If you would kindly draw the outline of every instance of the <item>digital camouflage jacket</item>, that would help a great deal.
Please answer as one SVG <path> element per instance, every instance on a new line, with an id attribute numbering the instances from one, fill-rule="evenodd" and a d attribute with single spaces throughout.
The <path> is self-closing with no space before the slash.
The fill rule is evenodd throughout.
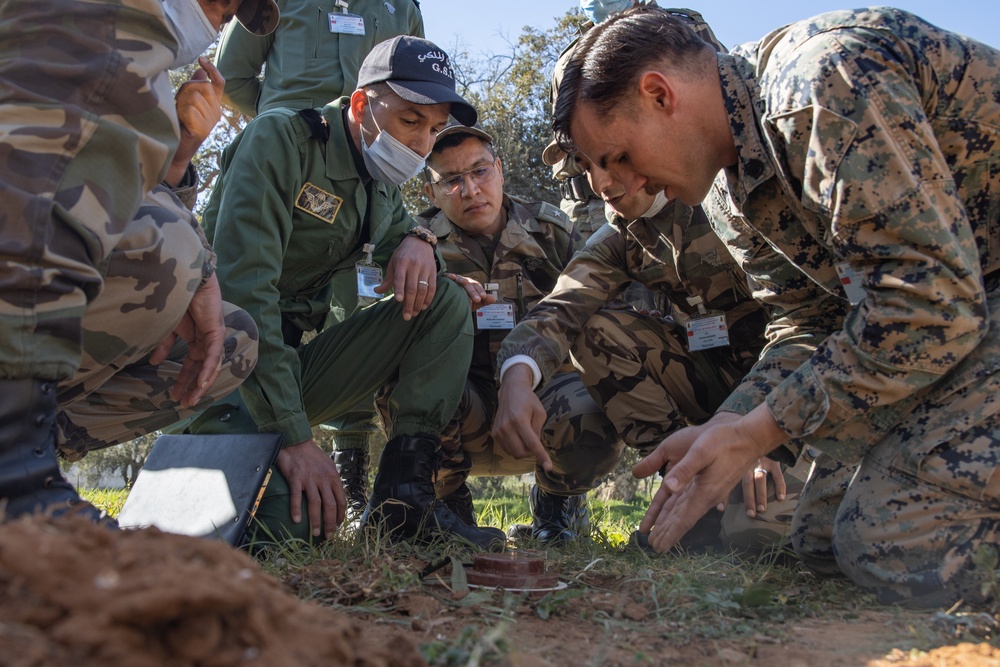
<path id="1" fill-rule="evenodd" d="M 764 400 L 783 429 L 841 458 L 852 460 L 908 412 L 911 399 L 941 379 L 980 343 L 988 327 L 984 277 L 1000 267 L 1000 51 L 941 29 L 905 12 L 888 8 L 832 12 L 792 24 L 718 58 L 721 81 L 739 162 L 721 173 L 704 205 L 718 232 L 761 288 L 758 296 L 775 309 L 764 356 L 723 408 L 745 413 Z M 852 298 L 845 281 L 859 287 Z"/>

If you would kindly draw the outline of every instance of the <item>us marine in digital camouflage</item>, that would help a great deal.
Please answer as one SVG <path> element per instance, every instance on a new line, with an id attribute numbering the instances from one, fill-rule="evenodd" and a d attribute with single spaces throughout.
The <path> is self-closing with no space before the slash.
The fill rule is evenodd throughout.
<path id="1" fill-rule="evenodd" d="M 543 161 L 552 168 L 552 177 L 557 180 L 562 198 L 560 206 L 574 224 L 575 228 L 584 242 L 607 222 L 603 199 L 591 188 L 586 176 L 573 159 L 568 159 L 566 154 L 553 139 L 543 153 Z M 581 9 L 588 20 L 581 28 L 582 33 L 614 15 L 632 7 L 659 8 L 655 0 L 580 0 Z M 684 21 L 707 42 L 720 51 L 726 51 L 725 47 L 718 41 L 710 27 L 699 13 L 689 9 L 677 8 L 661 8 Z M 550 103 L 554 112 L 557 101 L 559 85 L 565 65 L 571 58 L 579 37 L 565 48 L 554 66 L 550 89 Z M 634 295 L 640 298 L 649 295 L 639 292 Z"/>
<path id="2" fill-rule="evenodd" d="M 827 13 L 786 26 L 727 55 L 714 53 L 681 22 L 659 13 L 639 12 L 620 15 L 588 32 L 565 71 L 554 126 L 562 142 L 615 173 L 629 190 L 659 190 L 690 205 L 701 203 L 728 249 L 759 285 L 756 293 L 772 310 L 768 344 L 754 368 L 708 424 L 677 432 L 637 467 L 636 474 L 649 474 L 665 464 L 671 467 L 642 524 L 654 548 L 666 550 L 727 491 L 751 461 L 767 453 L 784 459 L 811 445 L 824 453 L 793 517 L 793 546 L 806 563 L 819 573 L 842 573 L 883 600 L 923 607 L 985 602 L 987 594 L 973 559 L 978 549 L 996 552 L 1000 541 L 1000 400 L 1000 168 L 1000 51 L 889 7 Z"/>

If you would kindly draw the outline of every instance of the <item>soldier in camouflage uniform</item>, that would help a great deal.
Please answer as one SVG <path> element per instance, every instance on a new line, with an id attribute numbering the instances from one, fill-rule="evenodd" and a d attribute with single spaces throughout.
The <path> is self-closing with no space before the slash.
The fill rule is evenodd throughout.
<path id="1" fill-rule="evenodd" d="M 250 374 L 256 359 L 256 326 L 246 312 L 223 301 L 223 310 L 227 331 L 223 347 L 222 372 L 200 403 L 187 408 L 166 399 L 162 392 L 176 383 L 186 349 L 182 343 L 160 365 L 150 364 L 144 355 L 168 335 L 171 323 L 180 319 L 202 277 L 205 266 L 214 267 L 216 257 L 192 211 L 197 201 L 198 177 L 191 159 L 219 120 L 222 79 L 217 70 L 205 59 L 191 81 L 182 85 L 174 97 L 181 128 L 181 140 L 163 181 L 147 195 L 109 258 L 102 291 L 83 318 L 83 362 L 74 379 L 59 386 L 60 412 L 58 416 L 60 452 L 65 459 L 75 461 L 91 450 L 106 447 L 160 429 L 230 393 Z M 158 317 L 144 321 L 144 327 L 121 327 L 116 321 L 140 311 L 153 311 Z"/>
<path id="2" fill-rule="evenodd" d="M 579 166 L 607 203 L 611 222 L 592 237 L 588 245 L 571 260 L 553 290 L 506 338 L 499 355 L 503 376 L 495 432 L 502 441 L 533 448 L 531 417 L 538 407 L 527 390 L 536 377 L 545 382 L 561 360 L 569 352 L 585 384 L 628 445 L 647 455 L 669 434 L 685 426 L 707 421 L 756 360 L 764 344 L 765 311 L 753 299 L 745 277 L 711 228 L 701 209 L 641 192 L 630 195 L 605 171 L 580 159 Z M 735 493 L 725 515 L 709 516 L 684 547 L 758 547 L 782 541 L 787 535 L 797 487 L 785 498 L 785 480 L 778 467 L 766 460 L 745 475 L 744 484 Z M 611 305 L 631 282 L 643 285 L 670 306 L 669 318 Z M 729 338 L 706 350 L 691 344 L 687 324 L 707 316 L 724 316 Z M 768 508 L 765 470 L 773 473 L 772 501 L 782 500 Z M 744 509 L 742 495 L 754 500 Z"/>
<path id="3" fill-rule="evenodd" d="M 78 505 L 88 516 L 98 516 L 58 473 L 56 446 L 70 457 L 152 430 L 235 386 L 254 361 L 253 330 L 234 308 L 223 312 L 212 256 L 194 219 L 166 189 L 147 195 L 166 173 L 178 146 L 178 117 L 166 69 L 189 63 L 214 40 L 221 23 L 233 13 L 261 33 L 278 21 L 273 2 L 207 2 L 167 8 L 157 0 L 0 2 L 0 123 L 4 158 L 0 164 L 0 209 L 3 213 L 4 258 L 0 262 L 0 487 L 8 517 L 51 506 Z M 169 349 L 179 333 L 191 346 Z"/>
<path id="4" fill-rule="evenodd" d="M 449 276 L 468 290 L 476 328 L 474 353 L 461 402 L 450 433 L 443 438 L 445 459 L 438 483 L 438 494 L 471 516 L 471 498 L 464 481 L 471 475 L 508 475 L 534 472 L 537 484 L 532 493 L 534 537 L 544 542 L 571 540 L 585 527 L 585 495 L 618 463 L 623 446 L 616 432 L 588 393 L 565 355 L 537 395 L 545 410 L 543 445 L 551 455 L 552 466 L 543 470 L 532 457 L 513 458 L 489 434 L 496 407 L 496 355 L 505 336 L 555 284 L 574 251 L 576 237 L 571 224 L 557 208 L 544 202 L 525 202 L 503 193 L 502 164 L 494 153 L 492 136 L 477 127 L 468 128 L 455 124 L 440 133 L 427 163 L 425 191 L 434 206 L 419 217 L 437 236 Z"/>
<path id="5" fill-rule="evenodd" d="M 990 594 L 980 564 L 996 557 L 1000 534 L 1000 401 L 1000 255 L 1000 50 L 937 28 L 902 10 L 876 8 L 826 13 L 785 27 L 726 56 L 712 53 L 678 22 L 648 13 L 626 14 L 587 34 L 565 73 L 554 126 L 593 162 L 608 165 L 630 189 L 659 190 L 692 204 L 704 200 L 707 213 L 731 252 L 759 284 L 758 295 L 773 308 L 768 345 L 757 364 L 708 425 L 676 433 L 638 467 L 641 475 L 668 463 L 672 467 L 643 522 L 654 548 L 666 549 L 710 506 L 750 460 L 771 451 L 782 457 L 811 444 L 828 457 L 803 492 L 793 525 L 795 550 L 818 572 L 840 571 L 884 601 L 926 606 L 984 602 Z"/>

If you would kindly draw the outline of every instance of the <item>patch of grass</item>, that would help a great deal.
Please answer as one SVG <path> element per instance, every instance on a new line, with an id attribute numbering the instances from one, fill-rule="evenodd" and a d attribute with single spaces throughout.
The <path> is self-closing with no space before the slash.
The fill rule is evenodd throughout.
<path id="1" fill-rule="evenodd" d="M 79 492 L 82 498 L 94 505 L 98 509 L 106 511 L 112 517 L 117 517 L 128 495 L 128 489 L 80 489 Z"/>
<path id="2" fill-rule="evenodd" d="M 451 541 L 421 545 L 410 543 L 391 544 L 381 536 L 340 531 L 332 540 L 318 545 L 290 544 L 253 549 L 263 569 L 290 587 L 299 597 L 352 614 L 395 624 L 409 624 L 404 605 L 416 595 L 438 599 L 445 615 L 472 616 L 464 627 L 449 634 L 430 634 L 421 649 L 429 665 L 504 664 L 512 624 L 532 622 L 522 614 L 526 606 L 538 623 L 553 617 L 578 618 L 604 632 L 644 632 L 681 645 L 694 641 L 759 643 L 787 641 L 798 620 L 816 618 L 828 621 L 853 621 L 875 608 L 892 614 L 894 632 L 911 647 L 926 649 L 973 635 L 998 643 L 995 624 L 983 623 L 989 634 L 958 630 L 965 619 L 950 615 L 936 623 L 932 614 L 918 615 L 877 604 L 873 598 L 845 580 L 816 579 L 788 550 L 772 549 L 753 555 L 714 552 L 649 554 L 627 544 L 646 508 L 649 499 L 641 497 L 630 503 L 590 501 L 592 536 L 555 548 L 522 539 L 516 547 L 540 550 L 568 588 L 531 601 L 508 594 L 499 597 L 485 590 L 456 590 L 451 563 L 471 563 L 474 553 Z M 475 499 L 478 523 L 506 529 L 514 523 L 531 523 L 527 496 L 517 490 Z M 128 491 L 93 490 L 82 493 L 87 499 L 116 516 Z M 977 563 L 985 571 L 984 586 L 1000 591 L 996 553 L 982 554 Z M 429 564 L 442 563 L 439 585 L 421 576 Z M 590 602 L 603 596 L 613 601 L 601 607 Z"/>

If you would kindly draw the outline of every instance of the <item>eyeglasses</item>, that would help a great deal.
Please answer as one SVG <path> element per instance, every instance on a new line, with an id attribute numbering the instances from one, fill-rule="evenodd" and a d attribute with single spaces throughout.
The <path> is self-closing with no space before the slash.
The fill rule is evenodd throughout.
<path id="1" fill-rule="evenodd" d="M 489 164 L 481 166 L 432 182 L 432 185 L 438 186 L 446 195 L 452 195 L 456 193 L 460 187 L 464 186 L 466 176 L 470 177 L 474 184 L 481 185 L 492 180 L 497 175 L 496 163 L 494 162 Z"/>

